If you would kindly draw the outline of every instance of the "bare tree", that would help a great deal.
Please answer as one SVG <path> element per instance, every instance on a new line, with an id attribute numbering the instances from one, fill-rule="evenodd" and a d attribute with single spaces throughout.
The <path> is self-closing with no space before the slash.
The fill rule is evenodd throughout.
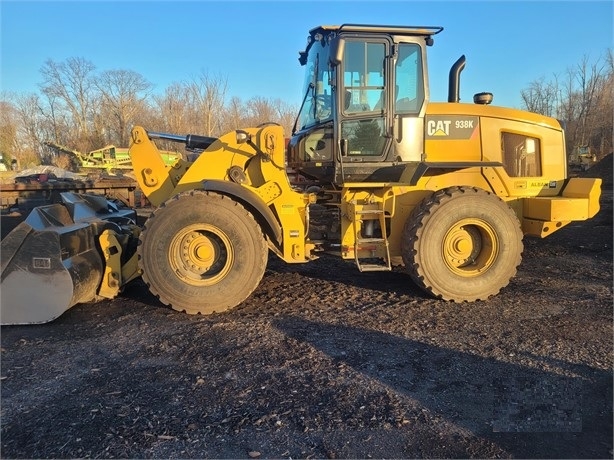
<path id="1" fill-rule="evenodd" d="M 594 147 L 603 157 L 613 151 L 614 135 L 614 58 L 612 49 L 609 49 L 605 56 L 605 64 L 603 68 L 603 75 L 596 91 L 596 98 L 594 108 L 595 117 L 592 122 L 593 127 L 589 141 L 590 145 Z"/>
<path id="2" fill-rule="evenodd" d="M 222 116 L 221 125 L 222 123 L 222 131 L 227 132 L 237 129 L 244 128 L 247 126 L 245 122 L 247 110 L 240 98 L 236 97 L 232 97 L 229 102 L 225 107 Z"/>
<path id="3" fill-rule="evenodd" d="M 547 81 L 543 78 L 531 83 L 529 88 L 521 91 L 521 95 L 524 107 L 528 110 L 550 116 L 554 116 L 565 121 L 567 148 L 571 150 L 578 146 L 590 146 L 599 157 L 607 154 L 612 147 L 613 103 L 613 88 L 614 84 L 612 56 L 612 50 L 609 49 L 604 63 L 601 58 L 591 63 L 586 55 L 579 64 L 568 69 L 562 84 L 555 75 L 554 81 Z"/>
<path id="4" fill-rule="evenodd" d="M 269 99 L 257 96 L 248 100 L 246 104 L 248 118 L 246 121 L 252 126 L 256 126 L 263 123 L 270 122 L 277 122 L 278 120 L 277 114 L 275 108 Z"/>
<path id="5" fill-rule="evenodd" d="M 296 117 L 298 113 L 298 106 L 294 104 L 290 104 L 280 99 L 274 99 L 273 104 L 277 113 L 277 122 L 283 126 L 285 135 L 289 137 Z"/>
<path id="6" fill-rule="evenodd" d="M 286 136 L 290 135 L 292 127 L 298 108 L 288 104 L 280 99 L 268 99 L 261 97 L 255 97 L 247 101 L 246 105 L 247 111 L 245 121 L 251 126 L 256 126 L 263 123 L 272 122 L 280 124 L 284 129 Z"/>
<path id="7" fill-rule="evenodd" d="M 134 122 L 136 115 L 140 112 L 144 112 L 146 107 L 146 100 L 153 85 L 141 75 L 131 70 L 108 70 L 101 73 L 94 79 L 94 83 L 99 91 L 101 104 L 100 110 L 101 118 L 105 120 L 103 129 L 108 130 L 104 136 L 110 143 L 123 144 L 128 142 L 128 129 Z"/>
<path id="8" fill-rule="evenodd" d="M 565 77 L 561 91 L 562 96 L 562 100 L 558 115 L 559 119 L 567 121 L 568 132 L 573 128 L 574 120 L 579 119 L 581 108 L 580 99 L 576 89 L 576 82 L 574 73 L 568 70 Z"/>
<path id="9" fill-rule="evenodd" d="M 194 118 L 197 122 L 197 126 L 193 127 L 194 132 L 200 132 L 207 136 L 214 136 L 222 134 L 221 127 L 222 116 L 227 88 L 227 79 L 220 75 L 210 75 L 204 70 L 200 76 L 189 84 L 190 94 L 192 100 L 193 114 Z"/>
<path id="10" fill-rule="evenodd" d="M 580 107 L 578 121 L 574 135 L 577 145 L 587 145 L 592 133 L 597 114 L 595 108 L 598 99 L 597 90 L 602 87 L 603 73 L 603 65 L 596 63 L 590 65 L 588 62 L 588 57 L 585 56 L 581 62 L 576 66 L 575 75 L 578 85 L 578 90 Z"/>
<path id="11" fill-rule="evenodd" d="M 1 103 L 2 107 L 2 116 L 0 125 L 2 152 L 6 156 L 16 160 L 21 167 L 27 167 L 39 164 L 44 160 L 44 150 L 41 139 L 47 135 L 43 118 L 40 108 L 40 97 L 34 93 L 27 94 L 3 94 Z"/>
<path id="12" fill-rule="evenodd" d="M 49 98 L 61 103 L 64 109 L 68 111 L 76 129 L 71 135 L 78 140 L 82 150 L 87 150 L 92 147 L 90 139 L 91 123 L 96 106 L 94 102 L 96 98 L 96 89 L 93 82 L 95 68 L 94 64 L 83 58 L 69 58 L 64 62 L 56 62 L 52 60 L 47 60 L 40 70 L 44 80 L 41 86 L 42 91 Z"/>
<path id="13" fill-rule="evenodd" d="M 174 133 L 188 133 L 192 123 L 189 121 L 190 117 L 190 91 L 186 85 L 181 83 L 174 83 L 166 89 L 164 95 L 154 97 L 155 106 L 158 113 L 158 130 Z"/>
<path id="14" fill-rule="evenodd" d="M 224 110 L 224 115 L 222 121 L 222 126 L 224 133 L 238 128 L 253 127 L 263 123 L 271 122 L 278 123 L 284 128 L 284 132 L 286 136 L 290 135 L 298 109 L 297 105 L 291 105 L 280 99 L 269 100 L 261 97 L 256 97 L 249 100 L 245 103 L 240 99 L 236 97 L 232 97 Z"/>
<path id="15" fill-rule="evenodd" d="M 2 161 L 7 167 L 10 166 L 13 159 L 19 161 L 17 155 L 19 151 L 18 146 L 18 140 L 17 133 L 18 129 L 16 109 L 13 104 L 10 103 L 7 96 L 3 94 L 0 103 L 0 154 L 2 154 Z"/>
<path id="16" fill-rule="evenodd" d="M 540 79 L 531 83 L 529 88 L 521 91 L 521 97 L 524 107 L 529 111 L 549 116 L 554 116 L 556 112 L 557 106 L 556 104 L 559 99 L 558 95 L 559 91 L 556 81 L 556 75 L 555 78 L 555 83 L 546 81 L 543 77 Z"/>
<path id="17" fill-rule="evenodd" d="M 69 121 L 70 117 L 69 113 L 63 110 L 61 103 L 55 95 L 44 93 L 47 102 L 42 105 L 41 110 L 43 116 L 48 127 L 48 131 L 50 136 L 47 140 L 62 144 L 67 144 L 70 140 L 70 127 L 72 123 Z"/>

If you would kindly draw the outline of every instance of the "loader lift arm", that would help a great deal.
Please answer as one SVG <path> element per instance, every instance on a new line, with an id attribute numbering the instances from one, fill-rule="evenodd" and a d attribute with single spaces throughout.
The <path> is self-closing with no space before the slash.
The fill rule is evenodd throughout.
<path id="1" fill-rule="evenodd" d="M 285 141 L 282 127 L 275 123 L 266 123 L 257 127 L 233 131 L 218 138 L 189 135 L 184 136 L 147 131 L 139 126 L 133 128 L 130 151 L 135 165 L 135 174 L 143 191 L 154 206 L 159 206 L 171 198 L 192 190 L 211 191 L 225 195 L 247 207 L 261 225 L 273 251 L 286 261 L 292 263 L 301 263 L 309 260 L 310 246 L 305 246 L 307 204 L 315 201 L 315 195 L 294 190 L 290 183 L 286 172 L 285 153 Z M 157 158 L 157 148 L 152 139 L 163 139 L 186 143 L 193 148 L 207 147 L 193 162 L 178 162 L 172 167 L 165 167 Z"/>

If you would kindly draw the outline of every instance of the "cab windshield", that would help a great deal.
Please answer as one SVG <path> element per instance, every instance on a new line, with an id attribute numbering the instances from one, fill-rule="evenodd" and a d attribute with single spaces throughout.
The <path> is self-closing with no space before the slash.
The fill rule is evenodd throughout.
<path id="1" fill-rule="evenodd" d="M 334 81 L 333 68 L 329 62 L 329 58 L 330 46 L 323 40 L 319 40 L 313 44 L 309 50 L 307 60 L 305 64 L 305 77 L 303 87 L 303 97 L 302 104 L 297 119 L 295 131 L 299 131 L 317 124 L 327 121 L 332 120 L 333 116 L 332 103 L 333 105 L 332 84 Z"/>

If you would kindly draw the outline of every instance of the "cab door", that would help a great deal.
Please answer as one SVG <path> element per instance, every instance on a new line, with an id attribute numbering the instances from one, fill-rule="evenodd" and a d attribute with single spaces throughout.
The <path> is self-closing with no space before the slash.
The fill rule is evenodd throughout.
<path id="1" fill-rule="evenodd" d="M 386 159 L 391 147 L 391 120 L 387 117 L 386 102 L 387 98 L 386 91 L 389 79 L 387 66 L 390 42 L 381 38 L 345 38 L 343 59 L 338 72 L 338 130 L 340 154 L 338 167 L 337 182 L 357 181 L 363 180 Z"/>
<path id="2" fill-rule="evenodd" d="M 345 37 L 343 59 L 338 72 L 338 135 L 340 152 L 336 175 L 337 182 L 397 182 L 404 169 L 404 162 L 421 161 L 424 150 L 424 118 L 426 95 L 423 49 L 420 44 L 412 42 L 394 43 L 392 38 Z"/>

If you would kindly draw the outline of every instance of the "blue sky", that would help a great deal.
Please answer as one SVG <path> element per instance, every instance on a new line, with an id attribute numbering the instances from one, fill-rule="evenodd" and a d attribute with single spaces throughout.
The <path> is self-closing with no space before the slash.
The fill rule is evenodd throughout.
<path id="1" fill-rule="evenodd" d="M 461 76 L 461 101 L 471 102 L 473 93 L 484 91 L 494 92 L 494 105 L 521 107 L 520 92 L 532 82 L 543 78 L 549 81 L 580 63 L 585 56 L 594 63 L 614 42 L 612 1 L 377 1 L 319 1 L 137 1 L 82 1 L 45 2 L 0 0 L 1 58 L 0 89 L 18 93 L 37 92 L 42 81 L 40 69 L 48 58 L 60 63 L 71 57 L 86 58 L 100 70 L 122 69 L 135 71 L 154 84 L 155 91 L 161 93 L 172 83 L 194 79 L 203 72 L 226 78 L 228 83 L 227 96 L 237 96 L 245 101 L 252 97 L 278 98 L 299 106 L 303 72 L 298 60 L 298 51 L 304 49 L 308 30 L 320 24 L 358 23 L 443 26 L 445 30 L 435 37 L 435 45 L 428 49 L 432 100 L 446 100 L 449 68 L 460 55 L 465 54 L 468 62 Z"/>

